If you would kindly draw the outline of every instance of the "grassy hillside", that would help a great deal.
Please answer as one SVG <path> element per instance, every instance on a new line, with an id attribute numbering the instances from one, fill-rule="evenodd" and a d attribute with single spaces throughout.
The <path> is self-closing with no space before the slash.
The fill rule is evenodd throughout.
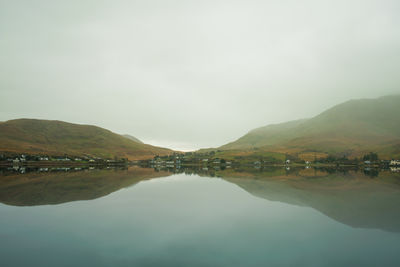
<path id="1" fill-rule="evenodd" d="M 127 158 L 131 160 L 151 158 L 155 155 L 166 155 L 172 153 L 170 149 L 161 148 L 139 143 L 105 129 L 94 126 L 74 124 L 60 121 L 56 121 L 29 119 L 19 119 L 0 123 L 0 152 L 8 152 L 36 154 L 62 155 L 67 154 L 77 156 L 83 155 L 110 158 L 116 157 Z"/>
<path id="2" fill-rule="evenodd" d="M 265 151 L 300 155 L 315 152 L 319 155 L 327 154 L 344 155 L 351 157 L 359 156 L 370 151 L 378 152 L 383 158 L 400 157 L 400 112 L 400 95 L 372 99 L 352 100 L 338 105 L 310 119 L 298 120 L 280 124 L 270 125 L 253 130 L 244 136 L 233 142 L 217 148 L 221 150 L 239 150 L 248 151 L 254 149 Z"/>

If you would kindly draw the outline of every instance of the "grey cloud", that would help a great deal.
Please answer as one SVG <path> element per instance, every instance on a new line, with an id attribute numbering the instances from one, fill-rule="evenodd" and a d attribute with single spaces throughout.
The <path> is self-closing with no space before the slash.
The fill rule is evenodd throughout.
<path id="1" fill-rule="evenodd" d="M 187 149 L 221 145 L 238 137 L 252 128 L 272 123 L 312 116 L 331 106 L 351 98 L 375 97 L 399 92 L 400 32 L 399 1 L 141 1 L 0 1 L 0 121 L 21 117 L 57 119 L 80 123 L 95 124 L 120 133 L 129 133 L 145 141 L 180 149 Z"/>

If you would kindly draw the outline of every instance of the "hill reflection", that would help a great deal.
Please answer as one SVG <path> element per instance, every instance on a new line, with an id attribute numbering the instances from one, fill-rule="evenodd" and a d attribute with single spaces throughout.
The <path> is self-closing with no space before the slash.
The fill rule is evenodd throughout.
<path id="1" fill-rule="evenodd" d="M 335 220 L 353 227 L 370 228 L 376 228 L 388 231 L 400 232 L 400 174 L 387 171 L 374 171 L 371 176 L 371 171 L 349 170 L 319 170 L 315 169 L 287 171 L 277 169 L 263 172 L 228 171 L 218 174 L 225 180 L 237 185 L 254 196 L 273 201 L 277 201 L 295 205 L 305 206 L 313 208 Z"/>
<path id="2" fill-rule="evenodd" d="M 54 204 L 58 204 L 80 200 L 89 200 L 102 197 L 123 188 L 131 186 L 141 181 L 157 177 L 172 175 L 168 172 L 136 167 L 121 169 L 67 169 L 63 168 L 43 171 L 39 169 L 25 170 L 21 175 L 20 170 L 10 171 L 4 171 L 0 177 L 0 202 L 8 205 L 21 206 L 28 206 Z"/>
<path id="3" fill-rule="evenodd" d="M 0 172 L 0 202 L 8 205 L 21 206 L 28 206 L 54 204 L 59 204 L 72 201 L 96 199 L 121 189 L 152 178 L 169 176 L 175 173 L 195 174 L 205 177 L 219 177 L 240 187 L 251 195 L 271 201 L 275 201 L 312 208 L 339 222 L 353 227 L 381 229 L 387 231 L 400 232 L 400 173 L 395 173 L 388 170 L 330 169 L 286 169 L 281 167 L 262 169 L 247 168 L 241 169 L 214 169 L 200 168 L 158 169 L 133 167 L 122 169 L 84 170 L 61 170 L 42 172 L 38 170 L 29 171 L 25 170 L 23 174 L 12 170 Z"/>

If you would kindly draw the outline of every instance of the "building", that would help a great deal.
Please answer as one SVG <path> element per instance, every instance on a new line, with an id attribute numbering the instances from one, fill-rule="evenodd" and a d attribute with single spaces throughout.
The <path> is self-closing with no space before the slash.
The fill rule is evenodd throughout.
<path id="1" fill-rule="evenodd" d="M 213 163 L 216 164 L 220 164 L 221 162 L 222 161 L 218 158 L 214 159 Z"/>
<path id="2" fill-rule="evenodd" d="M 394 160 L 392 159 L 389 164 L 391 166 L 399 166 L 400 164 L 400 160 Z"/>

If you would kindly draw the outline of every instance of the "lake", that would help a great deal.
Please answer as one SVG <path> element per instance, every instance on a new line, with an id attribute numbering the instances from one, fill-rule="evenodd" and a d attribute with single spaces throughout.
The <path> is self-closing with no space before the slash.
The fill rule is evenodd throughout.
<path id="1" fill-rule="evenodd" d="M 400 266 L 400 174 L 389 170 L 286 169 L 282 168 L 210 170 L 206 169 L 188 170 L 157 170 L 149 168 L 130 167 L 123 169 L 84 170 L 3 170 L 0 174 L 0 252 L 1 266 L 218 266 Z"/>

